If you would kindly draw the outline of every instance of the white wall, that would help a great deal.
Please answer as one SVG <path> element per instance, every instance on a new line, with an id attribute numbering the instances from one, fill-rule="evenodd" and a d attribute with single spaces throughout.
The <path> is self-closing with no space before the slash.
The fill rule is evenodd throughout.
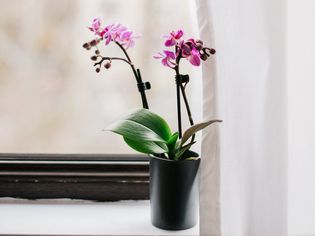
<path id="1" fill-rule="evenodd" d="M 290 235 L 315 235 L 315 1 L 311 0 L 288 0 L 288 13 L 287 17 L 288 21 L 288 52 L 289 106 L 289 196 L 289 231 Z"/>

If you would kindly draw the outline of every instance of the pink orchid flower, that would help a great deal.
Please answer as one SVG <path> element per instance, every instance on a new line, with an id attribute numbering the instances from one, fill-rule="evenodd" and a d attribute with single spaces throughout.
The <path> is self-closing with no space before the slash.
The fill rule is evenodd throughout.
<path id="1" fill-rule="evenodd" d="M 127 49 L 131 47 L 134 47 L 135 43 L 135 39 L 136 39 L 140 37 L 140 35 L 133 33 L 135 32 L 130 31 L 124 26 L 120 24 L 111 24 L 107 26 L 106 26 L 102 32 L 101 31 L 100 35 L 104 40 L 105 38 L 105 45 L 107 45 L 112 41 L 117 42 L 124 46 Z"/>
<path id="2" fill-rule="evenodd" d="M 127 30 L 128 29 L 120 24 L 111 24 L 107 26 L 106 26 L 103 31 L 103 37 L 105 40 L 105 45 L 108 45 L 111 41 L 115 41 L 120 38 L 121 33 Z"/>
<path id="3" fill-rule="evenodd" d="M 191 64 L 195 66 L 199 66 L 201 61 L 200 56 L 200 55 L 199 51 L 195 48 L 193 48 L 190 53 L 190 54 L 186 56 L 186 58 Z"/>
<path id="4" fill-rule="evenodd" d="M 141 35 L 136 34 L 131 31 L 125 31 L 121 33 L 119 38 L 119 42 L 127 49 L 131 47 L 134 47 L 135 43 L 135 39 L 139 38 L 140 36 Z"/>
<path id="5" fill-rule="evenodd" d="M 166 47 L 170 47 L 175 45 L 180 39 L 183 35 L 184 34 L 183 30 L 179 29 L 180 30 L 172 31 L 171 31 L 169 35 L 165 35 L 162 37 L 166 38 L 166 40 L 164 44 Z"/>
<path id="6" fill-rule="evenodd" d="M 161 61 L 164 66 L 167 66 L 171 68 L 174 68 L 176 65 L 175 61 L 174 61 L 176 57 L 174 52 L 165 50 L 164 49 L 163 53 L 159 53 L 154 56 L 152 56 L 156 59 L 162 59 Z"/>
<path id="7" fill-rule="evenodd" d="M 186 41 L 184 41 L 184 40 L 179 43 L 179 46 L 181 54 L 182 57 L 187 59 L 191 64 L 195 66 L 199 66 L 200 64 L 200 55 L 199 50 L 196 49 L 196 45 L 195 40 L 191 38 Z"/>
<path id="8" fill-rule="evenodd" d="M 94 18 L 92 23 L 91 27 L 89 27 L 90 30 L 96 34 L 99 34 L 101 24 L 101 20 L 98 16 L 97 18 Z"/>
<path id="9" fill-rule="evenodd" d="M 134 47 L 135 43 L 135 39 L 139 38 L 141 36 L 137 34 L 136 34 L 129 30 L 124 26 L 120 24 L 110 24 L 106 26 L 106 27 L 102 29 L 101 26 L 101 19 L 97 17 L 98 18 L 94 18 L 91 27 L 87 27 L 94 33 L 99 36 L 105 41 L 105 45 L 107 45 L 112 41 L 117 42 L 124 46 L 127 49 L 131 47 Z"/>

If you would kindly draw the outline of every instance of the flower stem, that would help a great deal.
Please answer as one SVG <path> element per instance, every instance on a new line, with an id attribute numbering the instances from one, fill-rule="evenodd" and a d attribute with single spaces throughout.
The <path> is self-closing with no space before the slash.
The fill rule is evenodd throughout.
<path id="1" fill-rule="evenodd" d="M 141 77 L 140 70 L 138 69 L 136 70 L 127 52 L 123 46 L 118 42 L 115 42 L 120 48 L 122 50 L 126 57 L 129 62 L 129 66 L 130 65 L 133 72 L 138 85 L 139 91 L 141 95 L 142 105 L 143 103 L 143 108 L 149 109 L 149 108 L 145 92 L 145 89 L 140 86 L 143 86 L 143 82 Z"/>
<path id="2" fill-rule="evenodd" d="M 122 50 L 126 57 L 129 62 L 131 62 L 131 60 L 127 52 L 123 46 L 118 42 L 115 42 L 120 48 Z"/>
<path id="3" fill-rule="evenodd" d="M 107 60 L 111 61 L 114 60 L 118 60 L 123 61 L 130 65 L 131 67 L 131 63 L 127 60 L 123 58 L 115 57 L 101 57 L 100 55 L 101 59 L 99 62 L 98 62 L 94 64 L 94 66 L 99 65 L 100 65 L 104 62 L 103 61 Z"/>
<path id="4" fill-rule="evenodd" d="M 182 137 L 182 131 L 181 114 L 181 107 L 180 90 L 180 83 L 181 85 L 179 69 L 179 64 L 181 57 L 181 53 L 179 52 L 178 54 L 179 49 L 177 45 L 175 45 L 175 50 L 176 54 L 178 53 L 177 57 L 176 58 L 176 65 L 174 68 L 174 69 L 176 73 L 176 87 L 177 105 L 177 109 L 178 125 L 178 129 L 179 139 L 183 138 Z"/>
<path id="5" fill-rule="evenodd" d="M 192 127 L 194 124 L 194 123 L 191 112 L 187 97 L 185 92 L 185 88 L 181 83 L 180 86 L 181 90 L 185 105 L 186 109 L 190 124 Z M 192 136 L 191 143 L 194 142 L 195 138 L 195 134 Z"/>
<path id="6" fill-rule="evenodd" d="M 141 72 L 140 74 L 140 69 L 137 69 L 137 73 L 139 80 L 138 84 L 138 88 L 140 92 L 143 105 L 143 108 L 149 109 L 148 103 L 147 100 L 145 93 L 145 88 L 142 87 L 141 89 L 141 86 L 145 86 L 143 82 L 142 81 Z"/>
<path id="7" fill-rule="evenodd" d="M 179 139 L 183 138 L 182 137 L 182 131 L 181 114 L 181 107 L 180 90 L 180 82 L 181 84 L 179 77 L 180 76 L 179 72 L 178 63 L 176 67 L 175 66 L 176 76 L 176 85 L 177 101 L 177 111 L 178 123 L 178 127 Z"/>

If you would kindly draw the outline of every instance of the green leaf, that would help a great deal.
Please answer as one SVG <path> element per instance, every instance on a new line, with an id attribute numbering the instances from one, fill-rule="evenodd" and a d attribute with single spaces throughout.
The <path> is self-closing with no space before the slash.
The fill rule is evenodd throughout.
<path id="1" fill-rule="evenodd" d="M 126 138 L 125 136 L 124 138 L 125 142 L 132 148 L 137 151 L 142 153 L 149 154 L 159 154 L 164 153 L 168 151 L 167 145 L 163 143 L 157 143 L 149 141 L 145 142 L 140 142 Z M 160 144 L 164 144 L 164 148 L 163 145 Z"/>
<path id="2" fill-rule="evenodd" d="M 121 118 L 123 120 L 128 120 L 133 121 L 142 125 L 146 127 L 154 132 L 163 139 L 163 140 L 168 141 L 172 135 L 170 127 L 164 119 L 158 115 L 152 112 L 147 109 L 136 109 L 132 111 L 132 112 Z"/>
<path id="3" fill-rule="evenodd" d="M 150 129 L 144 126 L 143 125 L 130 120 L 118 120 L 108 127 L 106 129 L 121 135 L 125 138 L 133 140 L 140 142 L 149 141 L 157 142 L 161 142 L 168 143 L 164 139 Z"/>
<path id="4" fill-rule="evenodd" d="M 175 157 L 175 149 L 177 148 L 176 145 L 178 142 L 179 133 L 177 132 L 175 132 L 170 138 L 167 145 L 169 149 L 168 153 L 168 157 L 171 159 L 174 159 Z"/>
<path id="5" fill-rule="evenodd" d="M 182 155 L 188 150 L 189 150 L 189 149 L 192 145 L 196 143 L 197 142 L 194 142 L 190 143 L 184 146 L 179 148 L 180 149 L 177 149 L 175 153 L 175 158 L 173 159 L 177 160 L 181 159 Z"/>
<path id="6" fill-rule="evenodd" d="M 175 147 L 175 145 L 178 139 L 179 135 L 178 131 L 177 133 L 176 131 L 170 138 L 168 141 L 168 146 L 170 150 L 174 149 Z"/>
<path id="7" fill-rule="evenodd" d="M 168 148 L 169 141 L 176 138 L 175 143 L 178 138 L 172 136 L 169 126 L 164 119 L 146 109 L 137 109 L 124 116 L 117 121 L 110 125 L 107 129 L 120 135 L 122 135 L 125 141 L 129 146 L 137 151 L 150 154 L 159 154 L 169 152 L 169 146 Z"/>
<path id="8" fill-rule="evenodd" d="M 208 121 L 196 124 L 187 129 L 183 135 L 182 139 L 181 140 L 181 146 L 183 146 L 189 138 L 195 134 L 197 132 L 212 124 L 213 123 L 218 122 L 222 122 L 222 120 L 211 120 L 209 121 Z"/>
<path id="9" fill-rule="evenodd" d="M 180 148 L 181 140 L 177 140 L 176 144 L 175 145 L 175 149 L 179 149 Z"/>

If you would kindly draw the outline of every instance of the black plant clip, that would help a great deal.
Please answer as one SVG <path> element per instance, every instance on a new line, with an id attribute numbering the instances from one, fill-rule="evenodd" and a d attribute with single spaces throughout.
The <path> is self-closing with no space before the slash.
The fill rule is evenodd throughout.
<path id="1" fill-rule="evenodd" d="M 188 73 L 187 75 L 178 74 L 180 75 L 176 75 L 175 80 L 176 78 L 176 84 L 187 84 L 189 81 L 189 77 Z"/>
<path id="2" fill-rule="evenodd" d="M 138 81 L 137 85 L 139 92 L 145 92 L 143 91 L 151 89 L 151 84 L 148 82 L 142 82 L 142 78 L 141 76 L 140 69 L 137 69 L 137 73 Z"/>
<path id="3" fill-rule="evenodd" d="M 143 108 L 148 109 L 149 109 L 149 108 L 145 93 L 145 90 L 149 90 L 151 88 L 151 84 L 148 82 L 143 82 L 141 76 L 140 69 L 137 69 L 136 72 L 135 77 L 136 75 L 138 91 L 140 92 L 142 100 L 143 106 Z"/>
<path id="4" fill-rule="evenodd" d="M 151 85 L 150 82 L 140 82 L 142 83 L 138 83 L 137 85 L 139 92 L 143 92 L 143 91 L 151 89 Z"/>

